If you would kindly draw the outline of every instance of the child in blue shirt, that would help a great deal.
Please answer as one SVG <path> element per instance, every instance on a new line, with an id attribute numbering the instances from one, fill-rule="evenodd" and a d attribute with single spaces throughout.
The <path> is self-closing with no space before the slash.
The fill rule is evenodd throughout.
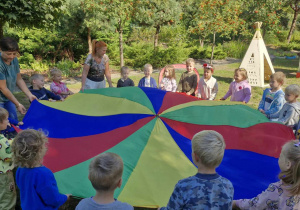
<path id="1" fill-rule="evenodd" d="M 152 65 L 150 64 L 146 64 L 143 69 L 144 71 L 145 78 L 144 76 L 139 82 L 138 87 L 148 87 L 157 88 L 157 85 L 155 79 L 151 77 L 151 76 L 153 69 Z"/>
<path id="2" fill-rule="evenodd" d="M 177 183 L 168 203 L 167 207 L 160 208 L 161 210 L 186 209 L 231 209 L 234 191 L 232 183 L 227 179 L 217 174 L 215 169 L 220 165 L 224 155 L 225 143 L 222 135 L 215 131 L 210 130 L 206 130 L 195 134 L 192 140 L 192 156 L 194 164 L 198 167 L 198 173 L 195 175 L 181 180 Z"/>
<path id="3" fill-rule="evenodd" d="M 21 206 L 23 210 L 41 210 L 39 209 L 48 210 L 54 210 L 59 208 L 63 204 L 67 201 L 69 195 L 64 195 L 59 193 L 57 185 L 55 178 L 53 174 L 49 169 L 42 165 L 43 158 L 47 150 L 46 145 L 48 141 L 45 135 L 41 132 L 31 129 L 21 131 L 18 135 L 17 135 L 12 144 L 13 160 L 15 165 L 19 167 L 16 173 L 16 183 L 20 190 Z"/>
<path id="4" fill-rule="evenodd" d="M 36 96 L 38 100 L 62 100 L 63 102 L 63 98 L 62 98 L 58 95 L 57 95 L 50 91 L 44 88 L 44 77 L 40 74 L 34 74 L 31 78 L 31 82 L 32 86 L 30 87 L 29 88 L 30 92 L 35 96 Z"/>
<path id="5" fill-rule="evenodd" d="M 276 72 L 270 76 L 270 88 L 265 89 L 263 93 L 263 95 L 258 107 L 258 110 L 262 113 L 272 121 L 276 121 L 277 120 L 279 115 L 278 115 L 285 102 L 285 95 L 281 88 L 281 87 L 284 83 L 285 79 L 285 74 L 281 72 Z"/>

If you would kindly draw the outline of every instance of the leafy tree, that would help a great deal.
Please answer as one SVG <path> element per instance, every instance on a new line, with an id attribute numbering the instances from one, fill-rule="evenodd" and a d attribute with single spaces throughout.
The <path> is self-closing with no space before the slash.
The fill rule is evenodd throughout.
<path id="1" fill-rule="evenodd" d="M 279 33 L 280 19 L 281 16 L 283 11 L 282 10 L 284 0 L 259 0 L 261 1 L 253 0 L 242 0 L 242 4 L 243 4 L 241 17 L 243 18 L 246 26 L 244 33 L 245 36 L 247 34 L 252 35 L 252 30 L 245 30 L 248 29 L 254 28 L 254 23 L 257 22 L 262 22 L 263 36 L 267 33 Z"/>
<path id="2" fill-rule="evenodd" d="M 179 2 L 175 0 L 162 1 L 160 0 L 149 0 L 145 1 L 141 0 L 137 0 L 134 5 L 133 14 L 135 17 L 135 21 L 138 25 L 142 26 L 153 27 L 156 29 L 154 39 L 154 47 L 155 49 L 158 45 L 158 37 L 162 26 L 172 24 L 179 21 L 180 14 L 181 12 L 181 8 Z"/>
<path id="3" fill-rule="evenodd" d="M 244 21 L 240 19 L 239 15 L 241 14 L 241 4 L 239 1 L 229 0 L 189 0 L 183 3 L 184 7 L 183 19 L 189 31 L 193 34 L 197 34 L 201 40 L 205 39 L 209 35 L 213 34 L 213 39 L 211 61 L 213 57 L 215 43 L 215 35 L 217 34 L 221 37 L 229 37 L 233 34 L 238 34 L 239 28 L 243 27 Z"/>
<path id="4" fill-rule="evenodd" d="M 294 12 L 294 16 L 292 22 L 289 32 L 287 39 L 288 44 L 289 43 L 291 39 L 293 33 L 296 27 L 297 18 L 300 11 L 300 0 L 287 0 L 285 3 L 291 7 Z"/>
<path id="5" fill-rule="evenodd" d="M 0 1 L 0 38 L 3 37 L 3 27 L 7 22 L 10 26 L 33 27 L 37 27 L 41 28 L 55 24 L 55 22 L 61 13 L 63 8 L 62 7 L 64 0 L 35 0 L 31 1 L 25 0 L 9 0 L 5 1 Z"/>
<path id="6" fill-rule="evenodd" d="M 103 3 L 104 7 L 102 8 L 103 13 L 108 20 L 110 21 L 111 25 L 115 26 L 116 30 L 119 34 L 119 41 L 120 61 L 120 66 L 124 66 L 123 45 L 123 31 L 125 26 L 128 25 L 133 13 L 133 7 L 134 1 L 132 0 L 104 0 L 100 3 Z"/>

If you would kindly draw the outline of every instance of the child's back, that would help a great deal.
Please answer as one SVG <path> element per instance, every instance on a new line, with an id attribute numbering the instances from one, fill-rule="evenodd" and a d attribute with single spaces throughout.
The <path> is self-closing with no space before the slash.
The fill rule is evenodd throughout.
<path id="1" fill-rule="evenodd" d="M 198 173 L 194 176 L 181 180 L 177 183 L 168 203 L 167 207 L 163 207 L 160 209 L 201 209 L 208 210 L 231 209 L 234 190 L 231 182 L 227 179 L 217 174 L 215 170 L 220 164 L 224 156 L 225 144 L 223 137 L 218 133 L 214 131 L 202 131 L 195 135 L 192 140 L 192 156 L 194 164 L 198 167 Z"/>
<path id="2" fill-rule="evenodd" d="M 51 170 L 42 165 L 41 163 L 46 152 L 46 145 L 48 141 L 44 134 L 36 130 L 28 129 L 20 132 L 16 137 L 12 145 L 13 158 L 15 165 L 19 166 L 16 173 L 16 182 L 20 190 L 20 194 L 21 206 L 23 210 L 42 210 L 52 210 L 57 209 L 68 200 L 68 195 L 64 195 L 59 193 L 56 181 L 54 176 Z"/>
<path id="3" fill-rule="evenodd" d="M 23 210 L 30 209 L 56 209 L 67 201 L 67 196 L 59 193 L 58 190 L 54 175 L 50 170 L 44 166 L 29 168 L 23 167 L 19 167 L 16 174 L 16 182 L 20 190 L 21 200 L 21 205 Z"/>
<path id="4" fill-rule="evenodd" d="M 180 180 L 176 185 L 173 193 L 169 201 L 168 205 L 166 209 L 205 209 L 209 210 L 214 209 L 231 209 L 231 203 L 233 195 L 233 187 L 231 182 L 227 179 L 223 177 L 218 174 L 204 174 L 198 173 L 194 176 L 184 179 Z M 231 195 L 231 197 L 227 195 Z"/>
<path id="5" fill-rule="evenodd" d="M 92 197 L 83 199 L 77 206 L 75 210 L 97 210 L 106 209 L 129 210 L 133 210 L 132 206 L 126 203 L 123 203 L 114 199 L 114 192 L 116 188 L 121 187 L 122 182 L 123 164 L 122 158 L 118 154 L 107 152 L 109 153 L 103 153 L 94 158 L 91 162 L 89 168 L 89 173 L 88 177 L 92 184 L 92 185 L 96 191 L 96 195 Z"/>

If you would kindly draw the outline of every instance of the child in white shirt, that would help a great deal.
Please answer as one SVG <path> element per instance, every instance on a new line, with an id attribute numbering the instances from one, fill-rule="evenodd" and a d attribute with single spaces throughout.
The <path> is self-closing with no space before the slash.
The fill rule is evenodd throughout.
<path id="1" fill-rule="evenodd" d="M 218 90 L 218 85 L 217 80 L 212 76 L 214 69 L 213 71 L 213 66 L 205 63 L 206 64 L 203 64 L 204 71 L 203 75 L 204 76 L 199 79 L 198 88 L 198 98 L 200 98 L 206 100 L 214 100 L 217 94 Z"/>

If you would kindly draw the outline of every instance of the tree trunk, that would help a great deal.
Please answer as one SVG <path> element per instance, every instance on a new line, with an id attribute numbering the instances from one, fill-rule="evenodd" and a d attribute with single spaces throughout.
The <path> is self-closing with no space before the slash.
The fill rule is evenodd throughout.
<path id="1" fill-rule="evenodd" d="M 0 19 L 0 39 L 3 38 L 4 34 L 3 29 L 5 22 L 2 22 Z"/>
<path id="2" fill-rule="evenodd" d="M 203 48 L 204 44 L 204 40 L 199 36 L 199 43 L 201 48 Z"/>
<path id="3" fill-rule="evenodd" d="M 154 48 L 156 49 L 158 45 L 158 37 L 160 30 L 160 25 L 158 25 L 157 27 L 156 25 L 156 30 L 154 40 Z"/>
<path id="4" fill-rule="evenodd" d="M 294 11 L 294 16 L 291 26 L 287 39 L 287 43 L 290 43 L 291 37 L 296 26 L 297 19 L 298 13 L 300 9 L 298 6 L 298 1 L 296 4 L 295 2 L 295 6 L 294 9 L 291 5 L 291 7 Z"/>
<path id="5" fill-rule="evenodd" d="M 121 67 L 124 66 L 123 50 L 123 30 L 121 20 L 119 20 L 119 42 L 120 58 L 120 65 Z"/>
<path id="6" fill-rule="evenodd" d="M 215 40 L 215 33 L 216 35 L 215 31 L 213 34 L 213 38 L 212 51 L 211 55 L 210 64 L 212 64 L 212 62 L 214 54 Z"/>
<path id="7" fill-rule="evenodd" d="M 87 36 L 89 48 L 89 54 L 93 53 L 92 52 L 92 47 L 91 34 L 91 30 L 92 29 L 88 28 L 88 32 Z"/>

